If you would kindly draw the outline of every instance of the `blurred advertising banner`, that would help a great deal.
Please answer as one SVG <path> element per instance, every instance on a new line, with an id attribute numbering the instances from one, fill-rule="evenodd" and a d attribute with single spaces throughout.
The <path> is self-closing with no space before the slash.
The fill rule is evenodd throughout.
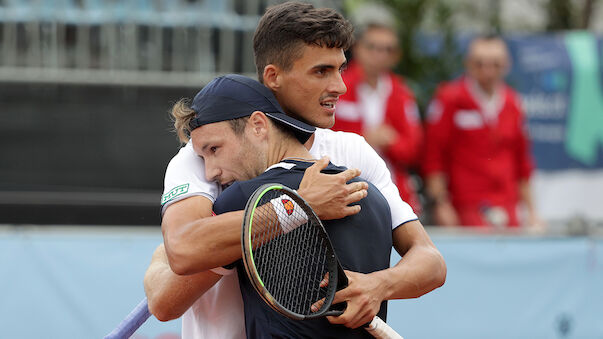
<path id="1" fill-rule="evenodd" d="M 506 37 L 513 63 L 508 81 L 522 96 L 532 143 L 533 152 L 538 170 L 534 178 L 534 186 L 539 208 L 546 219 L 565 219 L 577 216 L 588 219 L 603 219 L 603 209 L 596 207 L 603 199 L 603 90 L 602 53 L 603 39 L 588 32 L 568 32 L 554 35 L 516 35 Z"/>

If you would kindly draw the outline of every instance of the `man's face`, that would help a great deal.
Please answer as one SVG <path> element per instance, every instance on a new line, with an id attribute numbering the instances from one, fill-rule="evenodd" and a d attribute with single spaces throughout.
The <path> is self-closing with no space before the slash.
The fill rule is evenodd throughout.
<path id="1" fill-rule="evenodd" d="M 472 43 L 469 50 L 469 54 L 466 61 L 467 72 L 469 76 L 476 80 L 481 87 L 487 91 L 492 91 L 504 78 L 508 70 L 508 56 L 506 47 L 502 41 L 496 40 L 479 40 Z"/>
<path id="2" fill-rule="evenodd" d="M 366 30 L 362 37 L 354 47 L 354 57 L 363 69 L 367 76 L 378 76 L 391 70 L 395 65 L 399 58 L 398 40 L 396 34 L 389 29 L 381 27 L 374 27 Z"/>
<path id="3" fill-rule="evenodd" d="M 290 70 L 286 71 L 280 70 L 277 79 L 278 86 L 272 89 L 278 101 L 286 112 L 291 115 L 305 121 L 314 126 L 325 128 L 333 127 L 335 106 L 340 95 L 344 94 L 347 90 L 340 73 L 346 61 L 343 50 L 338 48 L 326 48 L 313 45 L 304 45 L 302 56 L 294 62 Z"/>
<path id="4" fill-rule="evenodd" d="M 229 122 L 224 121 L 201 126 L 192 131 L 191 136 L 193 147 L 196 153 L 203 158 L 205 163 L 206 179 L 209 181 L 216 181 L 223 185 L 228 185 L 235 181 L 248 180 L 260 175 L 265 169 L 266 165 L 265 156 L 255 139 L 247 136 L 249 128 L 246 127 L 245 132 L 241 135 L 236 135 L 232 129 Z"/>

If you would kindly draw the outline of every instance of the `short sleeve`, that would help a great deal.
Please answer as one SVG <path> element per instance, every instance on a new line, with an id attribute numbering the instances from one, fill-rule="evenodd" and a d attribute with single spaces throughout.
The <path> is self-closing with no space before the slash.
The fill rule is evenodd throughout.
<path id="1" fill-rule="evenodd" d="M 353 149 L 358 150 L 355 152 L 350 152 L 352 163 L 348 167 L 355 167 L 361 170 L 361 177 L 376 186 L 388 202 L 392 216 L 392 230 L 400 225 L 418 219 L 417 215 L 413 211 L 409 204 L 402 200 L 396 185 L 392 182 L 391 174 L 384 161 L 364 139 L 363 137 L 357 135 L 353 143 Z"/>
<path id="2" fill-rule="evenodd" d="M 363 137 L 353 133 L 343 132 L 336 132 L 322 129 L 318 129 L 316 133 L 315 144 L 310 151 L 314 157 L 329 156 L 332 163 L 349 168 L 357 168 L 361 170 L 361 178 L 370 182 L 378 189 L 386 199 L 389 205 L 392 217 L 392 230 L 404 223 L 418 219 L 416 215 L 408 204 L 401 199 L 399 192 L 396 186 L 392 181 L 391 174 L 384 161 L 365 140 Z"/>
<path id="3" fill-rule="evenodd" d="M 168 206 L 176 202 L 193 196 L 202 195 L 214 202 L 221 190 L 219 185 L 215 182 L 210 182 L 205 179 L 205 172 L 203 159 L 194 152 L 192 145 L 189 141 L 172 159 L 167 167 L 164 180 L 164 189 L 161 201 L 162 209 L 162 215 Z"/>

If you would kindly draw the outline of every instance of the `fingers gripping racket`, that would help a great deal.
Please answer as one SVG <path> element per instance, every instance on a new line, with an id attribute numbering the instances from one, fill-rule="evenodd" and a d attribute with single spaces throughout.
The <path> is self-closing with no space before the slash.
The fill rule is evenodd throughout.
<path id="1" fill-rule="evenodd" d="M 336 316 L 342 314 L 341 304 L 332 305 L 336 291 L 347 286 L 347 279 L 323 225 L 311 208 L 297 193 L 285 186 L 277 184 L 266 184 L 257 189 L 247 202 L 243 224 L 242 239 L 243 262 L 250 281 L 265 302 L 281 314 L 295 320 L 311 319 L 331 315 Z M 403 338 L 379 318 L 376 317 L 364 328 L 376 338 Z"/>

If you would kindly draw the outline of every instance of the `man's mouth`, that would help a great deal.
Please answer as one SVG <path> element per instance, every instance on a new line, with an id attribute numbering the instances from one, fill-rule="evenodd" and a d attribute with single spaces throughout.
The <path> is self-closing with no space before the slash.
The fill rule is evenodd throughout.
<path id="1" fill-rule="evenodd" d="M 337 100 L 338 102 L 338 97 L 330 96 L 328 96 L 322 100 L 320 100 L 320 104 L 321 106 L 330 110 L 334 110 L 336 106 Z"/>
<path id="2" fill-rule="evenodd" d="M 325 102 L 321 103 L 321 106 L 325 107 L 329 109 L 334 109 L 335 107 L 335 102 Z"/>

